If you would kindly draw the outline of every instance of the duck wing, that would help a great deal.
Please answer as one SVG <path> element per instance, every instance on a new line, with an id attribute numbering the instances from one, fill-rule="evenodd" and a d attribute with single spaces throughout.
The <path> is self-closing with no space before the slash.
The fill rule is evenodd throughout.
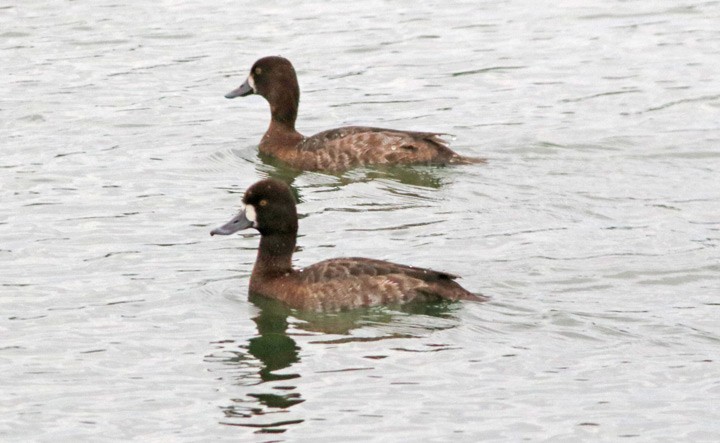
<path id="1" fill-rule="evenodd" d="M 315 156 L 319 156 L 318 169 L 345 169 L 356 166 L 371 165 L 426 164 L 448 164 L 481 162 L 481 159 L 473 159 L 459 155 L 449 148 L 447 141 L 442 138 L 444 134 L 439 133 L 404 131 L 380 128 L 350 126 L 321 132 L 303 140 L 299 147 L 300 151 Z"/>
<path id="2" fill-rule="evenodd" d="M 454 275 L 422 268 L 401 265 L 384 261 L 364 258 L 340 258 L 320 262 L 297 271 L 294 276 L 300 279 L 307 291 L 307 299 L 313 300 L 313 308 L 323 310 L 335 310 L 391 304 L 401 304 L 414 301 L 463 300 L 486 301 L 485 297 L 471 293 L 454 281 L 458 277 Z"/>

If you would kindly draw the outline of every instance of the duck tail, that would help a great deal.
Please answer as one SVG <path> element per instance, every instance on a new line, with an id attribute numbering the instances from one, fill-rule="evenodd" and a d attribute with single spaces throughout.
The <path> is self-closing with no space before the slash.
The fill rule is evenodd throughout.
<path id="1" fill-rule="evenodd" d="M 489 298 L 481 294 L 477 294 L 470 292 L 454 281 L 458 277 L 448 274 L 440 273 L 437 281 L 428 282 L 427 292 L 443 299 L 454 301 L 462 300 L 466 300 L 478 302 L 484 302 L 489 300 Z"/>
<path id="2" fill-rule="evenodd" d="M 459 299 L 464 300 L 468 300 L 478 302 L 485 302 L 490 300 L 490 298 L 481 294 L 475 294 L 469 292 Z"/>

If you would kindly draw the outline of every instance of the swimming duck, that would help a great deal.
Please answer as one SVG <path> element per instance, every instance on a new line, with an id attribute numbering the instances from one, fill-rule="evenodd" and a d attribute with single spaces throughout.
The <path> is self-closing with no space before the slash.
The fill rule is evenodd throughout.
<path id="1" fill-rule="evenodd" d="M 261 153 L 274 157 L 297 169 L 317 171 L 340 172 L 357 166 L 376 165 L 438 165 L 480 163 L 486 160 L 461 156 L 449 148 L 440 133 L 404 131 L 371 127 L 349 126 L 324 131 L 306 138 L 295 129 L 300 93 L 296 72 L 289 60 L 278 56 L 260 58 L 254 64 L 247 79 L 242 85 L 225 95 L 229 99 L 256 94 L 265 98 L 270 103 L 271 115 L 270 125 L 260 142 L 259 149 Z"/>
<path id="2" fill-rule="evenodd" d="M 289 187 L 283 182 L 273 179 L 265 179 L 254 184 L 246 191 L 242 200 L 243 206 L 237 215 L 226 224 L 212 230 L 210 235 L 228 235 L 244 229 L 253 228 L 260 232 L 261 237 L 256 261 L 250 279 L 250 293 L 278 300 L 292 308 L 317 311 L 337 311 L 369 306 L 401 304 L 412 302 L 448 300 L 464 300 L 485 301 L 486 297 L 471 293 L 454 281 L 458 276 L 432 270 L 402 265 L 380 260 L 365 258 L 339 258 L 322 261 L 301 269 L 293 269 L 292 264 L 292 255 L 295 249 L 298 224 L 296 204 Z"/>

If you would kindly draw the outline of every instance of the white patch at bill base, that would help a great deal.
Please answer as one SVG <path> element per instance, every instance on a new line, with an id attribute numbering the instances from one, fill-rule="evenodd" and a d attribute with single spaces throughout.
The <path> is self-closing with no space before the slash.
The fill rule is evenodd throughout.
<path id="1" fill-rule="evenodd" d="M 254 224 L 256 223 L 256 211 L 253 205 L 249 204 L 247 204 L 244 209 L 246 218 Z"/>

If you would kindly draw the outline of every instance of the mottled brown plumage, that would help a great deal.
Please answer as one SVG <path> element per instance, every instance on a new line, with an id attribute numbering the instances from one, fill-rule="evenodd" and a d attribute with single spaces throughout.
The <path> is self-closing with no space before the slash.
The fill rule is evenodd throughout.
<path id="1" fill-rule="evenodd" d="M 320 311 L 335 311 L 363 307 L 443 300 L 464 300 L 485 301 L 485 297 L 471 293 L 454 281 L 458 277 L 446 273 L 366 258 L 341 258 L 322 261 L 298 270 L 293 269 L 291 261 L 296 242 L 298 223 L 295 203 L 288 185 L 273 179 L 267 179 L 256 183 L 247 190 L 243 199 L 244 209 L 232 220 L 225 225 L 212 231 L 211 235 L 218 234 L 227 235 L 242 229 L 252 227 L 262 233 L 257 258 L 250 280 L 250 289 L 252 293 L 279 300 L 292 308 Z"/>
<path id="2" fill-rule="evenodd" d="M 238 88 L 227 94 L 227 98 L 257 94 L 263 96 L 269 102 L 271 110 L 271 123 L 259 145 L 260 152 L 275 157 L 297 169 L 339 172 L 358 166 L 375 165 L 440 165 L 478 163 L 485 160 L 461 156 L 450 149 L 440 133 L 402 131 L 389 129 L 353 126 L 327 130 L 306 138 L 295 129 L 300 93 L 295 70 L 287 59 L 273 56 L 260 59 L 253 66 L 247 81 Z"/>

